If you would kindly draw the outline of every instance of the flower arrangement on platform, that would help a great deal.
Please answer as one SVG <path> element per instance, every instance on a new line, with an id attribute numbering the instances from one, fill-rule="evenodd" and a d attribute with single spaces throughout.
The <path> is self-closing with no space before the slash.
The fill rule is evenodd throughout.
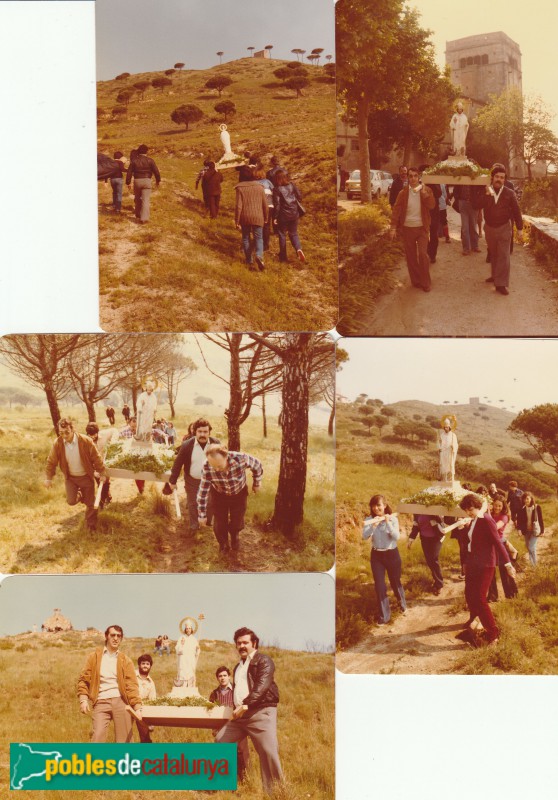
<path id="1" fill-rule="evenodd" d="M 206 698 L 200 697 L 172 698 L 168 696 L 164 696 L 153 700 L 144 700 L 143 704 L 147 706 L 162 706 L 185 707 L 203 707 L 209 710 L 216 707 L 219 707 L 219 705 L 210 701 Z"/>
<path id="2" fill-rule="evenodd" d="M 449 175 L 455 177 L 464 176 L 473 179 L 490 175 L 490 169 L 481 168 L 476 162 L 466 159 L 460 161 L 452 160 L 441 161 L 429 168 L 424 170 L 424 174 L 429 175 Z"/>
<path id="3" fill-rule="evenodd" d="M 476 493 L 463 489 L 449 489 L 442 487 L 430 487 L 416 493 L 410 497 L 400 500 L 404 504 L 414 504 L 426 506 L 442 506 L 449 509 L 457 506 L 465 495 Z"/>
<path id="4" fill-rule="evenodd" d="M 105 465 L 110 468 L 126 469 L 135 473 L 144 472 L 149 472 L 160 475 L 170 470 L 174 462 L 175 454 L 173 449 L 162 444 L 153 444 L 143 449 L 132 439 L 128 439 L 109 444 L 107 448 L 105 460 Z"/>

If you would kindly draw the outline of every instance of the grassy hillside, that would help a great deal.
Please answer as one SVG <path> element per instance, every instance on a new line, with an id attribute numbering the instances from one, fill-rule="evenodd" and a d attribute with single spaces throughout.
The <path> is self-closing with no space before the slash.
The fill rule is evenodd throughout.
<path id="1" fill-rule="evenodd" d="M 149 87 L 142 101 L 137 94 L 129 103 L 127 115 L 115 121 L 110 115 L 120 91 L 140 81 L 150 81 L 162 73 L 135 74 L 126 79 L 98 83 L 98 107 L 105 111 L 98 123 L 98 151 L 111 155 L 118 149 L 128 157 L 130 150 L 145 142 L 163 175 L 160 189 L 152 194 L 152 217 L 148 226 L 136 226 L 133 215 L 133 199 L 125 190 L 122 216 L 112 214 L 110 184 L 99 183 L 99 229 L 101 321 L 106 330 L 329 330 L 337 319 L 336 183 L 335 150 L 335 85 L 325 82 L 322 67 L 308 68 L 312 82 L 299 99 L 273 76 L 273 71 L 286 62 L 246 58 L 207 70 L 175 72 L 170 87 L 163 91 Z M 247 150 L 257 154 L 267 167 L 271 155 L 278 155 L 301 190 L 307 214 L 298 226 L 308 263 L 301 267 L 290 249 L 290 264 L 278 263 L 276 237 L 267 258 L 264 274 L 248 271 L 240 247 L 240 232 L 234 228 L 236 170 L 225 171 L 220 216 L 215 222 L 206 217 L 200 189 L 195 190 L 195 178 L 206 157 L 217 161 L 222 154 L 218 125 L 225 120 L 213 108 L 220 99 L 234 101 L 238 112 L 228 123 L 233 151 L 241 155 Z M 182 104 L 194 104 L 203 110 L 204 118 L 186 129 L 171 122 L 170 113 Z M 208 79 L 224 73 L 235 81 L 219 96 L 203 86 Z"/>
<path id="2" fill-rule="evenodd" d="M 80 714 L 76 694 L 76 683 L 88 652 L 101 644 L 104 638 L 96 632 L 74 632 L 47 635 L 29 634 L 3 638 L 0 642 L 0 664 L 5 685 L 18 688 L 12 694 L 4 693 L 1 702 L 0 728 L 2 785 L 8 784 L 8 745 L 10 741 L 33 742 L 89 742 L 91 718 Z M 280 800 L 324 800 L 334 795 L 334 668 L 332 655 L 281 650 L 262 646 L 262 651 L 273 657 L 276 667 L 276 678 L 281 694 L 278 717 L 278 733 L 280 752 L 287 785 L 275 795 Z M 215 685 L 214 670 L 221 664 L 235 665 L 238 657 L 234 646 L 223 641 L 202 641 L 197 677 L 200 694 L 207 696 Z M 211 731 L 157 727 L 153 735 L 154 742 L 212 742 Z M 249 744 L 252 756 L 247 780 L 234 795 L 241 800 L 260 800 L 265 796 L 261 789 L 258 756 Z M 156 658 L 152 673 L 159 696 L 169 692 L 176 673 L 175 656 Z M 153 639 L 124 639 L 123 651 L 135 661 L 139 655 L 153 649 Z M 127 800 L 139 797 L 135 792 L 100 792 L 94 796 L 100 800 L 116 797 Z M 32 792 L 35 800 L 64 800 L 65 791 Z M 206 794 L 201 792 L 173 792 L 173 798 L 197 800 Z M 157 800 L 161 793 L 141 792 L 142 800 Z M 229 792 L 211 793 L 218 800 L 231 796 Z M 91 793 L 72 792 L 72 797 L 89 797 Z M 134 741 L 140 740 L 134 730 Z"/>
<path id="3" fill-rule="evenodd" d="M 322 428 L 310 428 L 308 470 L 304 520 L 294 539 L 287 539 L 269 528 L 268 521 L 272 514 L 279 470 L 280 430 L 271 425 L 267 439 L 262 437 L 260 420 L 249 418 L 241 429 L 241 447 L 261 459 L 264 466 L 264 479 L 261 491 L 249 497 L 245 531 L 241 534 L 239 555 L 220 556 L 213 531 L 207 527 L 194 536 L 189 531 L 186 501 L 182 479 L 178 482 L 183 518 L 178 522 L 171 502 L 148 484 L 144 495 L 139 495 L 133 481 L 114 480 L 111 484 L 112 503 L 100 513 L 97 531 L 93 535 L 84 528 L 84 505 L 71 507 L 66 504 L 63 481 L 58 471 L 52 490 L 43 488 L 44 464 L 53 441 L 49 413 L 44 409 L 3 410 L 0 441 L 3 452 L 0 474 L 4 489 L 0 498 L 0 572 L 196 572 L 219 571 L 317 571 L 330 569 L 333 563 L 334 457 L 332 440 Z M 190 421 L 206 413 L 214 420 L 212 407 L 179 407 L 174 424 L 181 437 Z M 81 407 L 60 410 L 77 418 L 76 429 L 83 432 L 87 421 Z M 226 426 L 217 423 L 213 434 L 226 443 Z M 168 416 L 168 409 L 162 405 L 161 413 Z"/>
<path id="4" fill-rule="evenodd" d="M 509 476 L 496 466 L 495 459 L 507 456 L 518 457 L 518 451 L 526 446 L 511 438 L 506 428 L 515 415 L 497 408 L 482 405 L 482 410 L 469 406 L 438 406 L 420 401 L 402 401 L 387 406 L 396 412 L 380 434 L 375 427 L 369 436 L 357 404 L 337 404 L 336 506 L 336 575 L 338 644 L 342 649 L 360 640 L 377 615 L 376 603 L 369 561 L 370 544 L 361 540 L 363 518 L 369 514 L 368 501 L 373 494 L 382 492 L 394 509 L 400 499 L 424 488 L 436 478 L 437 456 L 434 444 L 422 445 L 416 442 L 402 441 L 393 436 L 393 425 L 420 413 L 422 420 L 414 420 L 419 425 L 429 415 L 439 418 L 445 413 L 456 414 L 460 439 L 481 449 L 481 455 L 470 459 L 469 468 L 465 464 L 465 459 L 458 459 L 457 480 L 472 482 L 474 488 L 489 475 L 500 486 L 506 489 Z M 399 547 L 403 563 L 403 583 L 407 596 L 411 601 L 429 590 L 433 580 L 418 545 L 407 551 L 406 538 L 412 524 L 412 515 L 399 514 L 403 537 Z M 556 474 L 539 462 L 535 472 L 520 473 L 525 480 L 541 481 L 541 476 L 550 483 L 541 485 L 546 492 L 541 504 L 545 518 L 551 525 L 558 510 L 556 502 Z M 443 545 L 441 563 L 444 571 L 459 573 L 459 555 L 457 542 L 448 537 Z M 411 464 L 405 468 L 374 463 L 374 456 L 382 451 L 411 458 Z M 516 531 L 509 537 L 522 555 L 526 552 L 523 538 Z"/>

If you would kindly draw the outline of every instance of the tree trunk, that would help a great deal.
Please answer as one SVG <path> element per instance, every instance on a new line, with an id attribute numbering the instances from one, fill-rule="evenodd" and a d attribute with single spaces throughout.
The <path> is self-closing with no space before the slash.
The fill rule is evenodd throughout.
<path id="1" fill-rule="evenodd" d="M 412 145 L 412 134 L 406 134 L 404 141 L 404 149 L 403 164 L 407 165 L 411 165 Z"/>
<path id="2" fill-rule="evenodd" d="M 229 406 L 224 413 L 227 419 L 228 433 L 228 449 L 235 451 L 240 450 L 240 426 L 239 422 L 242 409 L 242 389 L 240 371 L 240 346 L 242 338 L 242 333 L 231 334 L 230 361 L 230 393 Z"/>
<path id="3" fill-rule="evenodd" d="M 46 384 L 44 388 L 51 417 L 55 431 L 59 430 L 58 429 L 58 423 L 61 417 L 57 397 L 54 391 L 50 385 Z"/>
<path id="4" fill-rule="evenodd" d="M 262 412 L 263 434 L 263 438 L 267 438 L 268 433 L 267 428 L 266 406 L 265 403 L 265 392 L 262 395 Z"/>
<path id="5" fill-rule="evenodd" d="M 95 410 L 94 403 L 86 396 L 84 399 L 84 403 L 86 407 L 89 422 L 95 422 L 96 420 Z"/>
<path id="6" fill-rule="evenodd" d="M 363 94 L 359 99 L 357 109 L 360 159 L 361 193 L 361 203 L 371 203 L 370 173 L 370 162 L 368 142 L 368 117 L 369 101 Z"/>
<path id="7" fill-rule="evenodd" d="M 168 398 L 170 410 L 171 419 L 175 419 L 175 408 L 172 396 L 169 392 Z"/>
<path id="8" fill-rule="evenodd" d="M 294 534 L 295 527 L 303 521 L 303 508 L 306 482 L 308 430 L 310 345 L 312 335 L 307 333 L 302 334 L 285 334 L 291 345 L 283 356 L 282 416 L 283 420 L 279 479 L 272 523 L 290 538 Z"/>
<path id="9" fill-rule="evenodd" d="M 137 414 L 137 407 L 138 391 L 136 386 L 134 386 L 131 390 L 132 401 L 133 409 L 133 415 L 136 416 Z"/>
<path id="10" fill-rule="evenodd" d="M 333 437 L 334 431 L 335 409 L 335 403 L 333 403 L 330 414 L 328 424 L 328 435 Z"/>

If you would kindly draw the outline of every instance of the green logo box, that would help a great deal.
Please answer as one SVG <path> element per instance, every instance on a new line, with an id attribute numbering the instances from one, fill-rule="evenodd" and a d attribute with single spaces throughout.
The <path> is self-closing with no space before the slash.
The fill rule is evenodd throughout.
<path id="1" fill-rule="evenodd" d="M 160 790 L 235 790 L 237 786 L 237 744 L 104 744 L 40 743 L 10 743 L 10 789 L 15 790 Z"/>

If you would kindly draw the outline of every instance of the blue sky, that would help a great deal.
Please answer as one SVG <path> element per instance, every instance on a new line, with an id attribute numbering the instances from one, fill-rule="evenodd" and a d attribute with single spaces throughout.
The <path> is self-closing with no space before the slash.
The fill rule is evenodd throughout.
<path id="1" fill-rule="evenodd" d="M 205 618 L 198 637 L 231 641 L 235 628 L 249 626 L 267 643 L 294 650 L 305 650 L 309 641 L 328 647 L 333 646 L 334 628 L 334 581 L 329 575 L 311 574 L 285 574 L 251 575 L 212 574 L 156 575 L 15 576 L 6 577 L 0 585 L 0 636 L 13 635 L 37 627 L 58 608 L 71 620 L 75 629 L 91 627 L 103 630 L 110 624 L 120 624 L 128 636 L 154 637 L 158 634 L 167 633 L 171 639 L 176 639 L 181 618 L 203 614 Z"/>
<path id="2" fill-rule="evenodd" d="M 132 73 L 163 70 L 172 67 L 177 62 L 184 62 L 187 69 L 205 69 L 220 63 L 216 53 L 223 50 L 223 62 L 249 56 L 246 47 L 253 46 L 259 50 L 272 43 L 272 58 L 293 59 L 292 48 L 306 49 L 308 55 L 313 48 L 322 47 L 325 53 L 334 54 L 334 7 L 333 0 L 189 0 L 96 0 L 97 78 L 105 81 L 124 71 Z"/>

